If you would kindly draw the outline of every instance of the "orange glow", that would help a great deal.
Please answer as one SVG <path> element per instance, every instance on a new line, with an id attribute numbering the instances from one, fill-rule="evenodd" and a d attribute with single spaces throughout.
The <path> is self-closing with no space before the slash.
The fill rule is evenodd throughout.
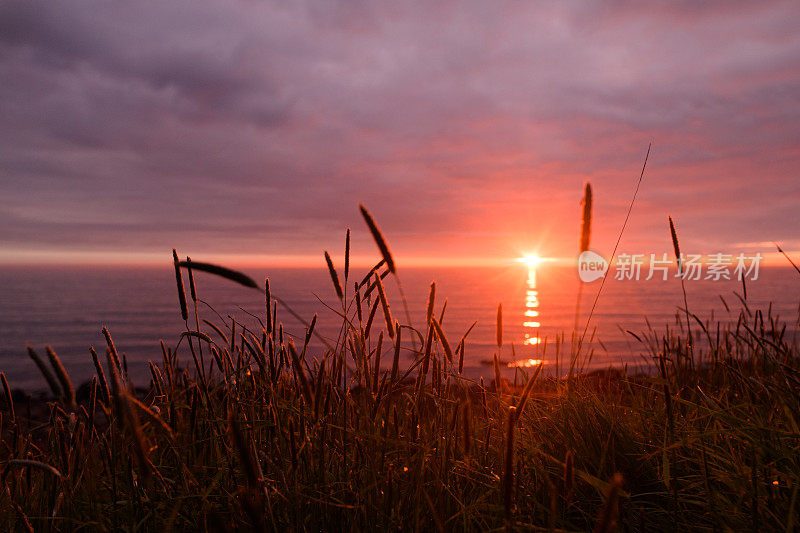
<path id="1" fill-rule="evenodd" d="M 530 367 L 537 366 L 544 363 L 544 361 L 540 359 L 524 359 L 522 360 L 516 361 L 508 363 L 508 367 Z"/>

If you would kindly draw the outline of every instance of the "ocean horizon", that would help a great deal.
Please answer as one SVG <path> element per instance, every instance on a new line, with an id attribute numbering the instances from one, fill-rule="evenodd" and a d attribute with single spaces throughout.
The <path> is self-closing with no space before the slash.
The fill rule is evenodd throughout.
<path id="1" fill-rule="evenodd" d="M 90 379 L 94 372 L 89 346 L 104 351 L 103 326 L 108 327 L 119 351 L 125 354 L 132 382 L 145 387 L 150 381 L 147 360 L 161 360 L 160 341 L 173 348 L 187 327 L 181 319 L 173 268 L 167 267 L 49 267 L 0 267 L 0 370 L 6 374 L 11 387 L 40 392 L 46 384 L 25 351 L 28 343 L 43 355 L 45 344 L 54 347 L 76 384 Z M 385 281 L 393 318 L 403 324 L 424 325 L 430 282 L 437 282 L 435 313 L 440 316 L 446 299 L 442 326 L 453 348 L 476 321 L 465 342 L 464 374 L 474 379 L 494 377 L 491 362 L 497 353 L 511 379 L 513 366 L 544 362 L 546 372 L 563 374 L 573 335 L 579 280 L 575 268 L 541 264 L 533 271 L 524 265 L 493 267 L 411 267 L 397 271 L 409 304 L 407 317 L 396 283 L 390 275 Z M 651 326 L 658 331 L 687 326 L 680 281 L 671 272 L 667 279 L 616 280 L 610 272 L 587 329 L 586 322 L 601 282 L 584 283 L 579 310 L 577 337 L 586 330 L 583 354 L 584 369 L 646 366 L 652 361 L 648 348 L 640 341 Z M 334 344 L 341 325 L 341 309 L 326 268 L 241 269 L 255 280 L 269 278 L 272 291 L 308 322 L 317 314 L 316 332 Z M 212 329 L 201 321 L 205 318 L 219 325 L 235 317 L 237 324 L 259 333 L 265 312 L 264 294 L 199 271 L 195 274 L 202 330 L 219 341 Z M 747 308 L 779 316 L 787 323 L 785 337 L 793 342 L 798 333 L 797 274 L 791 267 L 763 266 L 756 281 L 746 280 Z M 734 324 L 745 298 L 740 280 L 685 281 L 689 311 L 701 319 Z M 278 319 L 298 344 L 303 342 L 306 327 L 279 306 Z M 503 347 L 496 346 L 496 316 L 499 303 L 503 310 Z M 354 268 L 347 283 L 348 293 L 368 270 Z M 313 339 L 308 354 L 321 359 L 325 355 L 322 343 Z M 179 353 L 183 365 L 192 360 L 185 341 Z M 405 335 L 403 356 L 410 362 L 411 335 Z M 390 365 L 392 345 L 385 341 L 383 361 Z M 373 327 L 385 328 L 382 312 L 378 307 Z M 191 300 L 189 328 L 195 328 Z"/>

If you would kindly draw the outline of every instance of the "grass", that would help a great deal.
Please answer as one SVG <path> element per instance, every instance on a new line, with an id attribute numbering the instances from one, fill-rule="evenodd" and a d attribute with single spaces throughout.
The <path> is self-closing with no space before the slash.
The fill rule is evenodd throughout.
<path id="1" fill-rule="evenodd" d="M 46 350 L 52 371 L 31 348 L 30 353 L 55 395 L 40 410 L 15 402 L 3 375 L 0 520 L 10 530 L 257 530 L 672 531 L 794 530 L 800 481 L 800 353 L 778 318 L 749 308 L 745 299 L 736 324 L 705 322 L 686 311 L 695 330 L 691 346 L 682 320 L 676 329 L 636 335 L 654 366 L 651 374 L 628 375 L 624 370 L 575 375 L 567 380 L 548 377 L 531 368 L 518 387 L 483 386 L 460 375 L 465 340 L 446 339 L 432 284 L 425 326 L 416 329 L 393 319 L 382 281 L 396 272 L 395 262 L 373 218 L 361 208 L 383 259 L 359 281 L 352 280 L 347 251 L 341 277 L 328 253 L 324 254 L 339 301 L 340 335 L 317 349 L 313 343 L 315 319 L 308 320 L 305 338 L 291 339 L 283 329 L 276 297 L 242 273 L 203 263 L 174 259 L 181 312 L 188 325 L 174 348 L 162 344 L 162 357 L 150 362 L 152 380 L 146 390 L 133 391 L 108 330 L 105 362 L 93 352 L 96 373 L 86 394 L 76 393 L 54 350 Z M 230 320 L 200 317 L 193 280 L 197 271 L 210 272 L 265 293 L 265 310 L 256 332 Z M 400 350 L 414 352 L 409 368 L 400 368 Z M 502 310 L 498 308 L 497 344 L 502 345 Z M 190 282 L 190 298 L 184 291 L 184 270 Z"/>

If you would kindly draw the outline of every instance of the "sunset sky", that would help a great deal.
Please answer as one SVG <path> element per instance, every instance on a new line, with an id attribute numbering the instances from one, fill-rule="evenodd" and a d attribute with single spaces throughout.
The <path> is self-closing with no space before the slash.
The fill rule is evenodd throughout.
<path id="1" fill-rule="evenodd" d="M 323 265 L 323 248 L 341 257 L 345 228 L 354 227 L 355 254 L 372 259 L 377 254 L 357 209 L 362 202 L 373 212 L 398 258 L 398 263 L 499 261 L 533 251 L 548 257 L 576 254 L 583 183 L 590 180 L 595 190 L 592 249 L 609 254 L 624 218 L 649 142 L 654 146 L 621 251 L 671 252 L 667 215 L 674 217 L 684 250 L 695 253 L 773 251 L 772 240 L 800 251 L 800 5 L 796 2 L 577 2 L 393 2 L 39 1 L 0 2 L 0 262 L 170 262 L 172 247 L 197 259 Z"/>

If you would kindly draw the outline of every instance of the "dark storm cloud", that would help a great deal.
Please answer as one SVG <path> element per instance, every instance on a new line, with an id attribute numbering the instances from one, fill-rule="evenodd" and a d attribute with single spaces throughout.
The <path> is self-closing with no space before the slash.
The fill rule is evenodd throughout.
<path id="1" fill-rule="evenodd" d="M 618 2 L 598 4 L 319 2 L 296 3 L 218 2 L 9 1 L 0 4 L 0 243 L 10 249 L 76 249 L 149 251 L 201 245 L 234 253 L 316 253 L 349 224 L 358 224 L 356 203 L 367 202 L 401 250 L 505 253 L 512 235 L 550 233 L 555 251 L 573 224 L 582 181 L 592 180 L 598 193 L 598 236 L 613 236 L 648 141 L 656 143 L 632 238 L 635 242 L 657 239 L 667 212 L 698 229 L 697 243 L 781 239 L 800 243 L 788 205 L 799 200 L 797 140 L 800 136 L 800 38 L 795 30 L 800 11 L 793 3 Z M 425 244 L 414 236 L 423 231 L 430 236 Z"/>

